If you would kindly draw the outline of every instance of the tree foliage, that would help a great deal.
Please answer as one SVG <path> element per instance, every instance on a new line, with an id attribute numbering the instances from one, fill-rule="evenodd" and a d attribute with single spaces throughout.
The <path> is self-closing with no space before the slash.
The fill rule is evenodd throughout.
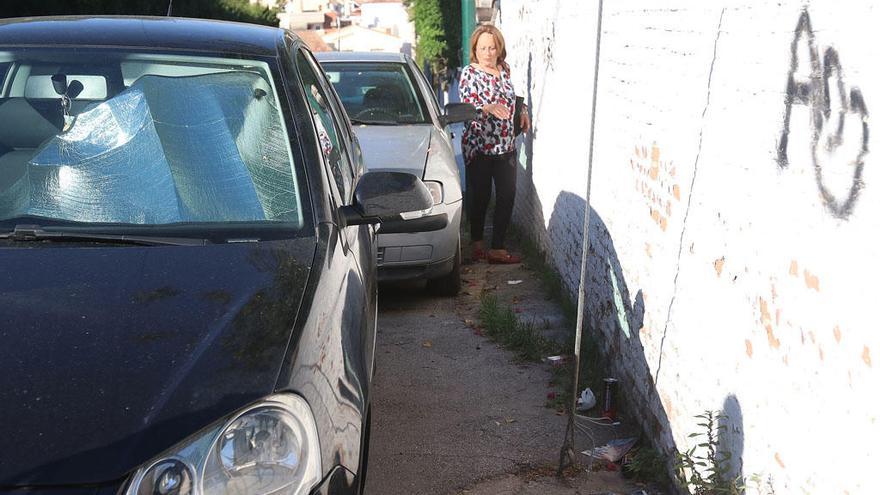
<path id="1" fill-rule="evenodd" d="M 144 15 L 163 16 L 167 14 L 169 4 L 167 0 L 22 0 L 15 2 L 7 2 L 0 17 L 9 17 L 61 15 Z M 258 5 L 251 4 L 246 0 L 172 0 L 172 16 L 230 20 L 270 25 L 278 25 L 277 10 L 264 8 Z"/>
<path id="2" fill-rule="evenodd" d="M 417 38 L 416 51 L 416 60 L 422 68 L 427 62 L 435 76 L 435 85 L 447 78 L 449 68 L 458 66 L 460 62 L 461 32 L 461 5 L 459 0 L 406 0 L 410 18 L 414 23 Z"/>

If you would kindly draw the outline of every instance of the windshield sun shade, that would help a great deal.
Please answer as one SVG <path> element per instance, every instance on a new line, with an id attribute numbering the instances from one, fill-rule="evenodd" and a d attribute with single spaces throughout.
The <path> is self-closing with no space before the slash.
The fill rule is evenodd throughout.
<path id="1" fill-rule="evenodd" d="M 0 219 L 29 215 L 81 222 L 137 224 L 163 224 L 185 222 L 303 221 L 286 135 L 272 87 L 261 75 L 244 70 L 183 77 L 145 75 L 111 99 L 91 105 L 80 113 L 66 132 L 56 134 L 19 162 L 17 175 L 0 194 Z"/>

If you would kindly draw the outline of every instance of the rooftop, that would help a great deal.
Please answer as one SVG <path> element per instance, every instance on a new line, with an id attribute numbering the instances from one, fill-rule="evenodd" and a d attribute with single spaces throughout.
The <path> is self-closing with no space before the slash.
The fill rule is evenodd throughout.
<path id="1" fill-rule="evenodd" d="M 298 30 L 294 33 L 301 38 L 308 46 L 311 51 L 316 52 L 327 52 L 332 50 L 330 46 L 323 40 L 318 32 L 314 30 Z"/>

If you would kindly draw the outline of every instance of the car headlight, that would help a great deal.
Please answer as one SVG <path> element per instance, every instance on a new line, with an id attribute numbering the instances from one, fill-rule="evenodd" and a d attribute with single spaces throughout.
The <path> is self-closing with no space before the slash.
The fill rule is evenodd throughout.
<path id="1" fill-rule="evenodd" d="M 443 188 L 442 183 L 433 181 L 424 181 L 424 183 L 427 187 L 433 199 L 435 205 L 440 204 L 443 200 Z"/>
<path id="2" fill-rule="evenodd" d="M 316 425 L 311 411 L 305 400 L 298 396 L 289 394 L 279 394 L 260 401 L 222 423 L 206 429 L 137 470 L 125 495 L 212 495 L 227 494 L 258 495 L 307 493 L 319 483 L 322 477 L 320 448 Z"/>

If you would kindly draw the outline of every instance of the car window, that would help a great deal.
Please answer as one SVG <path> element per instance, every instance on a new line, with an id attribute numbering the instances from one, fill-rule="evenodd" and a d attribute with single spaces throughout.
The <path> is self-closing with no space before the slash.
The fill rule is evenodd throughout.
<path id="1" fill-rule="evenodd" d="M 11 62 L 0 62 L 0 95 L 2 95 L 5 89 L 6 85 L 6 78 L 12 65 Z"/>
<path id="2" fill-rule="evenodd" d="M 4 164 L 4 179 L 0 184 L 0 221 L 29 216 L 80 224 L 116 224 L 146 226 L 177 224 L 227 224 L 284 223 L 283 230 L 302 227 L 304 216 L 299 184 L 302 172 L 294 161 L 284 115 L 277 96 L 276 79 L 280 77 L 275 60 L 253 60 L 138 50 L 101 49 L 15 48 L 0 52 L 0 59 L 12 61 L 17 68 L 5 96 L 0 101 L 0 159 Z M 163 70 L 168 67 L 178 68 L 178 72 Z M 122 74 L 136 74 L 127 80 Z"/>
<path id="3" fill-rule="evenodd" d="M 343 104 L 353 124 L 372 124 L 383 125 L 431 123 L 424 100 L 403 63 L 374 62 L 324 62 L 323 66 Z"/>
<path id="4" fill-rule="evenodd" d="M 304 91 L 311 109 L 322 152 L 344 201 L 349 199 L 352 191 L 353 175 L 346 154 L 342 145 L 341 130 L 335 121 L 330 105 L 330 97 L 322 87 L 320 77 L 301 50 L 296 53 L 296 63 L 301 75 Z"/>
<path id="5" fill-rule="evenodd" d="M 442 113 L 434 91 L 423 72 L 414 64 L 410 62 L 409 66 L 410 70 L 414 72 L 424 92 L 429 96 L 426 98 L 438 116 L 442 115 Z"/>

